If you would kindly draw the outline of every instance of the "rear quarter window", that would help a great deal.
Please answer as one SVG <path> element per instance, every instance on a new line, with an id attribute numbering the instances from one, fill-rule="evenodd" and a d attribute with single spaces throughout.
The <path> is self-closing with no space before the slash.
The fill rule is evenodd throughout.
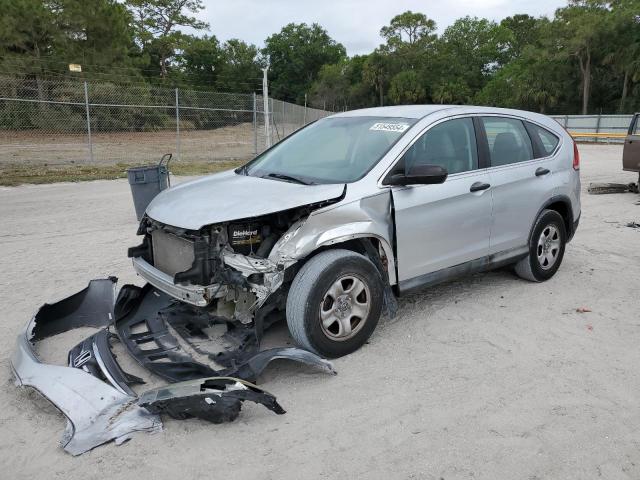
<path id="1" fill-rule="evenodd" d="M 543 155 L 535 155 L 538 157 L 545 156 L 549 156 L 553 153 L 557 146 L 559 142 L 559 137 L 553 133 L 546 129 L 534 124 L 527 122 L 529 130 L 534 137 L 534 141 L 539 141 L 539 146 L 542 151 L 540 153 Z"/>

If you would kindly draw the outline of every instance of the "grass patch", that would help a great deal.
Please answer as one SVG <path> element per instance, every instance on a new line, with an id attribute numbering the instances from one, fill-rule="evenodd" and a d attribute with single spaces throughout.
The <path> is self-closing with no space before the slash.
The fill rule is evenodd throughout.
<path id="1" fill-rule="evenodd" d="M 0 186 L 15 186 L 23 184 L 39 184 L 63 182 L 75 182 L 105 179 L 109 180 L 127 177 L 126 169 L 137 165 L 119 163 L 114 165 L 18 165 L 14 164 L 0 165 Z M 244 161 L 222 161 L 220 162 L 199 163 L 179 162 L 171 162 L 170 171 L 173 175 L 185 176 L 190 175 L 202 175 L 230 169 L 241 165 Z"/>

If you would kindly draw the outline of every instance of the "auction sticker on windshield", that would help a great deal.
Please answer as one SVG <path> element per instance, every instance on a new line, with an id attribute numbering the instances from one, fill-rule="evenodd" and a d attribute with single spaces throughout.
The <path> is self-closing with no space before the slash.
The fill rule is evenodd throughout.
<path id="1" fill-rule="evenodd" d="M 378 131 L 399 132 L 403 132 L 409 128 L 410 124 L 400 123 L 386 123 L 382 122 L 380 123 L 376 123 L 372 126 L 371 126 L 369 130 Z"/>

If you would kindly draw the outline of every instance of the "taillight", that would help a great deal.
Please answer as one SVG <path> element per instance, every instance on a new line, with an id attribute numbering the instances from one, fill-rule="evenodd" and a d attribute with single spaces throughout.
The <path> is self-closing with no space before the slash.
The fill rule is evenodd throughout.
<path id="1" fill-rule="evenodd" d="M 574 151 L 573 162 L 573 169 L 577 171 L 580 169 L 580 157 L 578 148 L 577 144 L 575 140 L 573 140 L 573 147 Z"/>

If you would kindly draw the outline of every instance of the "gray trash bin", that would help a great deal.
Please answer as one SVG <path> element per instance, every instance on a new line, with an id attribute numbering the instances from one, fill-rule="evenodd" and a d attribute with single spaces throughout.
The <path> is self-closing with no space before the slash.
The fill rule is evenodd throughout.
<path id="1" fill-rule="evenodd" d="M 168 166 L 172 156 L 171 154 L 165 154 L 157 165 L 151 165 L 129 168 L 127 171 L 137 219 L 141 220 L 147 207 L 155 196 L 170 185 Z"/>

